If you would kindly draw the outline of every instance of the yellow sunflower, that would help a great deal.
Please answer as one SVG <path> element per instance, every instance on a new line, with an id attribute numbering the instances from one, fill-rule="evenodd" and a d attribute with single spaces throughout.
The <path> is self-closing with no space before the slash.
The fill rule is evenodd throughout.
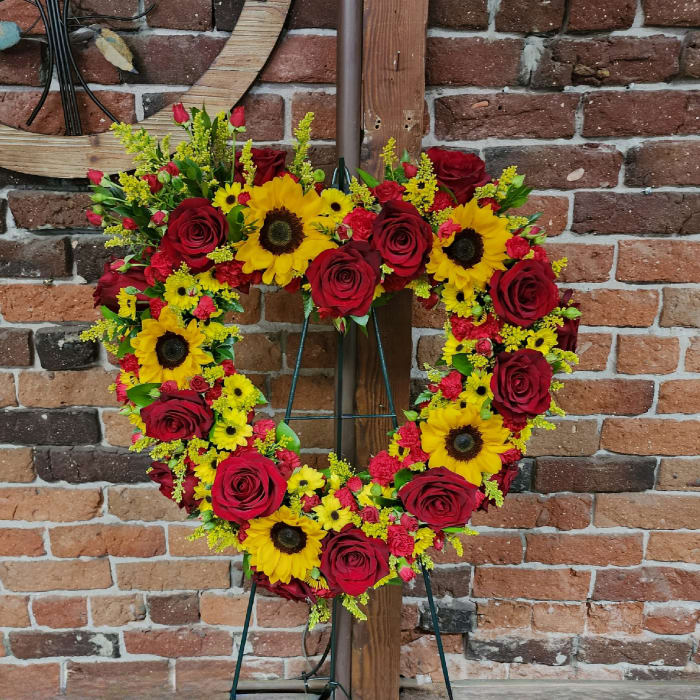
<path id="1" fill-rule="evenodd" d="M 304 194 L 301 186 L 288 176 L 275 178 L 261 186 L 253 188 L 245 211 L 246 223 L 252 226 L 254 230 L 238 247 L 236 259 L 244 263 L 242 270 L 246 275 L 258 270 L 263 270 L 262 281 L 266 284 L 287 285 L 294 277 L 304 273 L 310 262 L 323 251 L 337 246 L 320 229 L 329 222 L 322 215 L 324 207 L 323 201 L 313 189 Z"/>
<path id="2" fill-rule="evenodd" d="M 430 454 L 429 467 L 444 467 L 459 474 L 472 483 L 478 486 L 482 480 L 482 472 L 493 474 L 498 472 L 502 467 L 499 455 L 511 448 L 506 442 L 510 432 L 503 426 L 501 417 L 495 415 L 484 421 L 480 416 L 479 407 L 471 405 L 461 408 L 459 404 L 450 404 L 431 411 L 428 416 L 427 421 L 421 424 L 421 441 L 422 449 Z"/>
<path id="3" fill-rule="evenodd" d="M 320 565 L 321 540 L 326 534 L 315 521 L 307 517 L 296 516 L 287 506 L 283 506 L 269 517 L 252 519 L 246 533 L 247 537 L 241 546 L 250 554 L 250 566 L 267 575 L 272 583 L 279 581 L 288 584 L 292 577 L 304 580 L 312 569 Z"/>
<path id="4" fill-rule="evenodd" d="M 494 215 L 490 207 L 480 208 L 476 200 L 471 200 L 468 204 L 456 207 L 450 217 L 462 229 L 445 238 L 434 237 L 433 247 L 425 269 L 439 281 L 446 280 L 459 290 L 470 291 L 474 287 L 483 288 L 490 279 L 494 271 L 505 269 L 504 261 L 507 257 L 505 247 L 506 242 L 511 236 L 507 228 L 507 219 Z"/>
<path id="5" fill-rule="evenodd" d="M 214 361 L 211 355 L 201 348 L 206 336 L 199 330 L 196 320 L 192 320 L 186 327 L 173 312 L 166 308 L 161 311 L 159 319 L 147 319 L 143 321 L 142 329 L 131 342 L 140 367 L 139 378 L 142 383 L 176 381 L 179 388 L 187 388 L 189 378 L 201 373 L 202 366 Z"/>
<path id="6" fill-rule="evenodd" d="M 461 341 L 456 338 L 452 333 L 449 333 L 444 344 L 442 358 L 448 365 L 452 365 L 452 359 L 455 355 L 467 353 L 471 352 L 474 348 L 476 343 L 475 341 L 466 339 Z"/>
<path id="7" fill-rule="evenodd" d="M 322 191 L 320 195 L 324 205 L 323 215 L 324 214 L 332 218 L 334 222 L 339 223 L 343 220 L 346 215 L 351 212 L 354 206 L 352 199 L 341 191 L 334 188 L 329 188 Z"/>
<path id="8" fill-rule="evenodd" d="M 238 203 L 238 197 L 243 190 L 243 185 L 240 183 L 233 183 L 231 184 L 226 184 L 217 190 L 212 202 L 213 206 L 221 209 L 224 214 L 228 214 Z"/>

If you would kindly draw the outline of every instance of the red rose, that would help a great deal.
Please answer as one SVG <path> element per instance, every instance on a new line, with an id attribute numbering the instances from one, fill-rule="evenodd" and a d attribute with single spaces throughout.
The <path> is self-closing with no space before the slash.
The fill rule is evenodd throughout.
<path id="1" fill-rule="evenodd" d="M 495 310 L 499 317 L 513 324 L 528 327 L 551 311 L 558 305 L 559 295 L 551 265 L 536 260 L 526 260 L 517 263 L 507 271 L 496 271 L 491 278 L 490 292 Z"/>
<path id="2" fill-rule="evenodd" d="M 141 179 L 147 182 L 149 186 L 150 192 L 153 194 L 157 193 L 163 188 L 163 184 L 159 181 L 157 175 L 153 174 L 147 174 L 142 176 L 141 175 Z"/>
<path id="3" fill-rule="evenodd" d="M 389 525 L 387 540 L 391 554 L 398 557 L 404 557 L 408 558 L 412 557 L 415 541 L 406 528 L 401 525 Z"/>
<path id="4" fill-rule="evenodd" d="M 314 260 L 306 271 L 306 275 L 311 285 L 311 295 L 322 317 L 364 316 L 368 312 L 374 297 L 375 288 L 380 279 L 381 256 L 367 242 L 351 241 L 341 247 L 323 251 Z"/>
<path id="5" fill-rule="evenodd" d="M 288 583 L 277 582 L 273 585 L 267 576 L 261 572 L 256 572 L 252 575 L 258 586 L 278 596 L 288 600 L 297 601 L 303 601 L 311 603 L 316 603 L 318 596 L 312 587 L 300 580 L 292 577 Z"/>
<path id="6" fill-rule="evenodd" d="M 401 469 L 401 464 L 396 458 L 389 455 L 387 451 L 381 451 L 370 460 L 368 468 L 369 473 L 374 481 L 383 486 L 390 484 L 393 479 L 394 474 Z"/>
<path id="7" fill-rule="evenodd" d="M 360 516 L 364 522 L 373 523 L 379 523 L 379 510 L 374 506 L 365 506 L 360 512 Z"/>
<path id="8" fill-rule="evenodd" d="M 214 208 L 206 198 L 190 198 L 183 201 L 170 215 L 166 232 L 160 244 L 161 250 L 178 263 L 185 262 L 190 269 L 196 272 L 202 272 L 212 267 L 214 263 L 206 255 L 226 242 L 229 232 L 228 222 L 219 209 Z"/>
<path id="9" fill-rule="evenodd" d="M 431 227 L 421 216 L 415 207 L 411 203 L 400 201 L 387 201 L 373 223 L 372 246 L 379 251 L 384 262 L 393 269 L 396 276 L 402 278 L 413 278 L 423 271 L 425 259 L 432 246 L 433 234 Z"/>
<path id="10" fill-rule="evenodd" d="M 253 184 L 257 186 L 261 185 L 273 179 L 274 177 L 281 176 L 286 173 L 286 155 L 285 151 L 266 148 L 261 149 L 255 148 L 251 148 L 252 163 L 256 166 L 256 170 Z M 236 159 L 236 172 L 235 181 L 239 182 L 243 182 L 243 171 L 239 156 Z"/>
<path id="11" fill-rule="evenodd" d="M 367 537 L 359 528 L 349 525 L 335 535 L 328 535 L 324 538 L 320 569 L 329 584 L 330 590 L 336 594 L 343 592 L 349 595 L 356 596 L 364 592 L 378 581 L 388 575 L 390 550 L 388 545 L 380 539 Z"/>
<path id="12" fill-rule="evenodd" d="M 354 209 L 344 217 L 343 224 L 352 230 L 352 239 L 356 241 L 367 241 L 371 235 L 373 222 L 377 218 L 377 214 L 359 207 Z"/>
<path id="13" fill-rule="evenodd" d="M 155 401 L 141 410 L 141 416 L 146 426 L 146 435 L 165 442 L 179 439 L 206 438 L 214 422 L 214 415 L 198 392 L 191 390 L 165 390 L 161 387 L 160 397 Z"/>
<path id="14" fill-rule="evenodd" d="M 101 226 L 102 222 L 102 216 L 95 213 L 91 210 L 87 210 L 85 214 L 88 221 L 91 225 L 96 227 Z"/>
<path id="15" fill-rule="evenodd" d="M 477 156 L 472 154 L 433 147 L 427 150 L 427 154 L 433 164 L 434 171 L 437 177 L 439 185 L 446 187 L 454 194 L 459 204 L 465 204 L 473 197 L 476 187 L 485 185 L 489 180 L 485 170 L 485 163 Z"/>
<path id="16" fill-rule="evenodd" d="M 229 120 L 232 126 L 238 128 L 245 126 L 245 106 L 239 106 L 234 108 L 230 116 Z"/>
<path id="17" fill-rule="evenodd" d="M 491 389 L 494 395 L 492 406 L 506 418 L 517 423 L 524 418 L 536 416 L 548 410 L 552 399 L 549 392 L 552 376 L 552 369 L 542 353 L 531 349 L 522 349 L 512 353 L 501 353 L 497 356 L 491 380 Z"/>
<path id="18" fill-rule="evenodd" d="M 418 474 L 398 491 L 398 495 L 407 510 L 420 520 L 437 529 L 462 526 L 467 523 L 478 504 L 478 488 L 459 475 L 443 467 L 437 467 Z"/>
<path id="19" fill-rule="evenodd" d="M 506 251 L 511 258 L 516 259 L 521 259 L 530 252 L 530 243 L 525 239 L 520 236 L 512 236 L 506 243 Z"/>
<path id="20" fill-rule="evenodd" d="M 397 182 L 391 180 L 387 180 L 372 188 L 371 191 L 378 200 L 382 204 L 392 200 L 401 200 L 405 187 Z"/>
<path id="21" fill-rule="evenodd" d="M 190 379 L 190 388 L 195 391 L 199 393 L 203 393 L 209 390 L 210 386 L 208 382 L 200 375 L 196 375 Z"/>
<path id="22" fill-rule="evenodd" d="M 268 516 L 279 508 L 286 492 L 287 482 L 277 469 L 275 463 L 254 450 L 249 450 L 237 456 L 232 455 L 225 459 L 218 465 L 212 491 L 212 505 L 214 513 L 221 518 L 241 524 L 254 518 Z"/>
<path id="23" fill-rule="evenodd" d="M 173 115 L 174 121 L 180 124 L 187 123 L 190 119 L 190 115 L 184 107 L 182 103 L 177 103 L 172 106 Z"/>
<path id="24" fill-rule="evenodd" d="M 172 500 L 174 489 L 174 476 L 171 470 L 166 464 L 159 462 L 152 462 L 151 469 L 148 473 L 149 478 L 156 483 L 158 483 L 161 494 Z M 199 481 L 192 469 L 188 467 L 183 484 L 183 490 L 181 499 L 177 506 L 185 509 L 189 513 L 197 507 L 200 501 L 194 498 L 194 490 Z"/>
<path id="25" fill-rule="evenodd" d="M 119 272 L 112 269 L 109 262 L 105 262 L 102 274 L 98 281 L 93 293 L 94 307 L 103 305 L 116 313 L 119 307 L 117 296 L 120 289 L 131 286 L 143 291 L 149 285 L 144 275 L 144 267 L 131 267 L 125 272 Z M 142 294 L 137 294 L 137 300 L 139 308 L 145 308 L 149 298 Z"/>

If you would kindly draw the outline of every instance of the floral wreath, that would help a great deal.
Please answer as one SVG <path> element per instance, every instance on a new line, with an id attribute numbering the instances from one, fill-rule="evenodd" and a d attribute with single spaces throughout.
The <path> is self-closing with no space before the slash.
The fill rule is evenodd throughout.
<path id="1" fill-rule="evenodd" d="M 174 118 L 188 133 L 170 160 L 168 145 L 124 124 L 112 126 L 137 165 L 134 173 L 112 177 L 90 170 L 93 206 L 86 216 L 109 236 L 106 246 L 130 251 L 106 264 L 93 296 L 104 317 L 82 335 L 85 340 L 101 339 L 121 366 L 114 391 L 135 431 L 131 450 L 151 452 L 149 475 L 163 494 L 202 522 L 191 537 L 205 536 L 211 549 L 242 551 L 246 574 L 277 595 L 311 603 L 310 624 L 329 619 L 328 600 L 341 595 L 344 606 L 362 620 L 369 589 L 413 579 L 423 566 L 432 569 L 431 550 L 450 544 L 462 556 L 461 536 L 478 534 L 467 525 L 474 511 L 502 505 L 534 427 L 554 429 L 546 415 L 564 415 L 551 394 L 562 386 L 552 375 L 572 370 L 580 313 L 569 291 L 560 293 L 555 281 L 566 260 L 551 262 L 541 246 L 546 238 L 536 219 L 508 213 L 525 203 L 530 190 L 512 166 L 492 181 L 478 156 L 431 147 L 414 165 L 406 153 L 399 159 L 392 139 L 383 150 L 384 176 L 381 182 L 361 170 L 347 193 L 323 186 L 323 171 L 314 170 L 307 157 L 313 114 L 307 114 L 295 130 L 296 144 L 290 164 L 284 151 L 253 148 L 248 140 L 238 152 L 235 139 L 245 130 L 242 107 L 212 118 L 205 111 L 174 106 Z M 241 311 L 240 294 L 259 282 L 302 295 L 305 316 L 331 320 L 341 333 L 353 322 L 365 326 L 372 307 L 407 286 L 429 310 L 440 302 L 449 313 L 442 354 L 434 366 L 426 365 L 428 384 L 386 446 L 360 471 L 332 452 L 324 470 L 302 464 L 299 440 L 291 428 L 255 414 L 266 398 L 234 364 L 234 345 L 242 336 L 229 319 Z"/>

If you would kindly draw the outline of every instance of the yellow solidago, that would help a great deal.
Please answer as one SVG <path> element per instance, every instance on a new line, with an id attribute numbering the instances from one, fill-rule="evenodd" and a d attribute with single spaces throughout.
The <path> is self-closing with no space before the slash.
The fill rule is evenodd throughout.
<path id="1" fill-rule="evenodd" d="M 357 178 L 353 176 L 350 183 L 349 190 L 354 201 L 358 204 L 370 210 L 375 204 L 375 199 L 368 187 L 364 184 L 360 183 Z"/>
<path id="2" fill-rule="evenodd" d="M 206 257 L 216 263 L 219 263 L 231 261 L 234 259 L 235 255 L 234 251 L 228 246 L 222 246 L 224 247 L 219 247 L 208 253 Z"/>
<path id="3" fill-rule="evenodd" d="M 519 216 L 507 216 L 508 228 L 509 231 L 514 231 L 518 229 L 523 228 L 527 226 L 529 221 L 527 217 Z M 530 251 L 533 255 L 534 255 L 534 251 Z"/>
<path id="4" fill-rule="evenodd" d="M 418 529 L 415 535 L 415 540 L 414 555 L 417 556 L 423 553 L 432 546 L 435 537 L 435 533 L 432 529 L 425 527 Z"/>
<path id="5" fill-rule="evenodd" d="M 506 352 L 511 352 L 515 351 L 525 344 L 529 330 L 521 327 L 508 324 L 504 324 L 500 332 L 501 337 L 502 337 Z"/>
<path id="6" fill-rule="evenodd" d="M 393 170 L 393 164 L 397 157 L 395 148 L 396 144 L 394 137 L 390 137 L 386 144 L 383 148 L 381 152 L 380 157 L 385 166 Z"/>
<path id="7" fill-rule="evenodd" d="M 243 175 L 246 187 L 252 187 L 255 179 L 256 167 L 253 162 L 252 155 L 252 140 L 250 139 L 245 142 L 239 158 L 242 167 Z"/>
<path id="8" fill-rule="evenodd" d="M 562 270 L 566 267 L 568 263 L 568 259 L 565 257 L 557 260 L 551 263 L 554 274 L 558 277 Z"/>
<path id="9" fill-rule="evenodd" d="M 307 157 L 310 139 L 311 139 L 311 129 L 314 118 L 314 112 L 307 112 L 304 117 L 300 120 L 294 131 L 296 142 L 294 149 L 294 159 L 288 170 L 301 178 L 303 165 L 307 162 Z"/>
<path id="10" fill-rule="evenodd" d="M 338 476 L 343 483 L 353 475 L 353 469 L 349 462 L 339 457 L 334 453 L 332 452 L 328 454 L 329 468 L 331 475 Z"/>
<path id="11" fill-rule="evenodd" d="M 374 537 L 386 540 L 389 525 L 391 521 L 390 521 L 389 517 L 392 512 L 388 509 L 381 509 L 379 515 L 379 522 L 375 523 L 363 522 L 361 526 L 362 531 L 369 537 Z M 372 502 L 367 505 L 374 505 L 374 503 Z"/>
<path id="12" fill-rule="evenodd" d="M 496 197 L 499 201 L 506 197 L 508 189 L 517 175 L 517 166 L 509 166 L 503 170 L 498 180 L 498 184 L 496 192 Z"/>
<path id="13" fill-rule="evenodd" d="M 157 166 L 167 162 L 162 155 L 158 156 L 158 141 L 142 127 L 135 132 L 130 124 L 122 123 L 113 123 L 110 128 L 121 142 L 127 153 L 132 154 L 134 162 L 138 165 L 135 172 L 137 176 L 151 171 Z M 169 154 L 169 137 L 167 136 L 161 140 L 161 154 Z"/>
<path id="14" fill-rule="evenodd" d="M 404 200 L 413 204 L 417 209 L 423 213 L 427 213 L 432 206 L 437 189 L 438 191 L 437 179 L 433 170 L 432 162 L 426 153 L 422 153 L 416 175 L 407 182 L 405 186 Z"/>
<path id="15" fill-rule="evenodd" d="M 419 278 L 408 283 L 407 287 L 413 290 L 416 297 L 426 299 L 430 297 L 431 291 L 431 286 L 427 279 Z"/>
<path id="16" fill-rule="evenodd" d="M 111 238 L 104 244 L 106 248 L 129 245 L 135 238 L 136 231 L 129 230 L 124 228 L 122 224 L 115 224 L 104 228 L 103 233 L 107 236 L 111 236 Z"/>
<path id="17" fill-rule="evenodd" d="M 218 365 L 216 366 L 208 367 L 203 370 L 202 375 L 205 380 L 211 384 L 217 379 L 221 378 L 225 375 L 225 371 L 223 367 Z"/>
<path id="18" fill-rule="evenodd" d="M 115 320 L 103 319 L 98 321 L 97 321 L 91 326 L 80 333 L 80 340 L 84 342 L 91 341 L 98 341 L 104 338 L 113 339 L 117 333 L 119 327 Z"/>
<path id="19" fill-rule="evenodd" d="M 118 176 L 119 182 L 123 189 L 125 198 L 129 202 L 134 202 L 141 205 L 147 206 L 151 201 L 153 197 L 151 193 L 149 185 L 146 181 L 127 173 L 121 172 Z"/>

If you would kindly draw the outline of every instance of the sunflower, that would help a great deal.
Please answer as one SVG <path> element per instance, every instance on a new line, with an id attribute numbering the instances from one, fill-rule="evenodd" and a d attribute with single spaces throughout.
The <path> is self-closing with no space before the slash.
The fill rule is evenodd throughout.
<path id="1" fill-rule="evenodd" d="M 472 290 L 465 290 L 459 289 L 452 284 L 448 283 L 444 287 L 442 293 L 442 300 L 447 311 L 454 313 L 461 317 L 472 317 L 472 309 L 474 302 L 474 295 Z"/>
<path id="2" fill-rule="evenodd" d="M 529 331 L 527 338 L 527 348 L 539 351 L 546 355 L 548 354 L 552 347 L 556 345 L 558 341 L 555 331 L 549 328 L 543 328 L 537 331 Z"/>
<path id="3" fill-rule="evenodd" d="M 426 266 L 426 271 L 440 281 L 447 280 L 459 290 L 470 290 L 474 287 L 483 288 L 490 279 L 494 271 L 505 269 L 504 261 L 507 257 L 505 246 L 506 242 L 511 236 L 507 229 L 507 219 L 494 215 L 490 207 L 480 208 L 474 199 L 467 204 L 456 207 L 450 217 L 462 229 L 444 238 L 434 237 L 433 248 Z"/>
<path id="4" fill-rule="evenodd" d="M 429 467 L 444 467 L 459 474 L 477 486 L 481 484 L 483 471 L 490 474 L 499 472 L 502 465 L 499 455 L 511 448 L 506 442 L 509 435 L 508 429 L 504 428 L 500 416 L 495 415 L 485 421 L 480 416 L 479 407 L 471 405 L 462 408 L 458 405 L 450 404 L 444 407 L 437 408 L 430 412 L 426 422 L 421 424 L 421 448 L 430 454 Z"/>
<path id="5" fill-rule="evenodd" d="M 351 212 L 354 206 L 352 199 L 341 191 L 334 188 L 329 188 L 322 191 L 320 196 L 323 201 L 324 207 L 323 214 L 332 218 L 334 222 L 339 223 L 343 220 L 346 215 Z"/>
<path id="6" fill-rule="evenodd" d="M 325 481 L 321 473 L 311 467 L 304 465 L 296 470 L 289 478 L 286 490 L 290 493 L 296 493 L 300 496 L 312 496 L 315 490 L 323 488 Z"/>
<path id="7" fill-rule="evenodd" d="M 310 262 L 323 251 L 337 246 L 320 229 L 328 223 L 321 215 L 323 211 L 323 201 L 313 189 L 304 194 L 301 186 L 288 176 L 274 178 L 261 186 L 253 188 L 245 213 L 246 221 L 254 230 L 238 247 L 236 259 L 243 262 L 243 273 L 250 274 L 257 270 L 263 270 L 262 281 L 266 284 L 286 285 L 295 277 L 304 273 Z"/>
<path id="8" fill-rule="evenodd" d="M 212 202 L 213 206 L 221 209 L 224 214 L 228 214 L 233 208 L 239 204 L 238 198 L 243 190 L 243 185 L 240 183 L 234 183 L 230 184 L 226 184 L 217 190 Z"/>
<path id="9" fill-rule="evenodd" d="M 178 270 L 170 275 L 165 282 L 164 298 L 168 305 L 179 310 L 191 310 L 197 307 L 201 290 L 194 277 L 184 270 Z"/>
<path id="10" fill-rule="evenodd" d="M 140 366 L 139 378 L 142 383 L 159 383 L 171 380 L 176 381 L 179 388 L 187 388 L 189 378 L 201 373 L 202 366 L 212 362 L 213 358 L 201 348 L 206 336 L 198 329 L 197 320 L 193 320 L 185 327 L 175 314 L 167 308 L 163 308 L 158 319 L 147 319 L 143 321 L 142 329 L 131 342 Z"/>
<path id="11" fill-rule="evenodd" d="M 227 411 L 226 416 L 214 424 L 209 436 L 212 443 L 221 449 L 234 450 L 240 446 L 245 446 L 247 443 L 247 438 L 253 434 L 253 427 L 248 423 L 246 414 L 241 411 Z"/>
<path id="12" fill-rule="evenodd" d="M 318 517 L 319 522 L 324 529 L 329 530 L 339 531 L 352 520 L 352 515 L 349 509 L 343 507 L 339 499 L 333 495 L 326 495 L 322 500 L 322 504 L 312 508 Z"/>
<path id="13" fill-rule="evenodd" d="M 292 577 L 304 580 L 312 569 L 320 565 L 321 540 L 326 534 L 315 521 L 306 517 L 296 516 L 287 506 L 283 506 L 270 516 L 251 520 L 242 546 L 250 555 L 250 565 L 268 576 L 271 583 L 289 583 Z"/>

